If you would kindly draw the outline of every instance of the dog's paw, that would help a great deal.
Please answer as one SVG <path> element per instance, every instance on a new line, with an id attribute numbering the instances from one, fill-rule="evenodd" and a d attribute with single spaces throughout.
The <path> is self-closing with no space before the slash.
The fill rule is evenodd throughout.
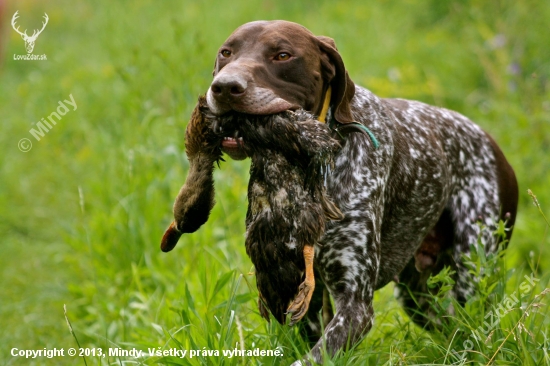
<path id="1" fill-rule="evenodd" d="M 313 366 L 312 361 L 308 360 L 306 354 L 306 358 L 305 358 L 301 360 L 297 360 L 292 363 L 291 366 Z"/>
<path id="2" fill-rule="evenodd" d="M 305 280 L 299 287 L 299 291 L 297 295 L 293 301 L 290 305 L 287 310 L 287 314 L 291 314 L 291 320 L 289 325 L 292 326 L 294 325 L 303 318 L 307 311 L 312 297 L 315 285 L 314 281 L 309 281 Z"/>

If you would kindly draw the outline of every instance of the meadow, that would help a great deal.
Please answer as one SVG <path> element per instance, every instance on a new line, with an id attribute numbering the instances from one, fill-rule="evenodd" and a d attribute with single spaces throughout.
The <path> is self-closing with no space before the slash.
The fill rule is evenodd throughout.
<path id="1" fill-rule="evenodd" d="M 171 220 L 172 203 L 188 172 L 184 138 L 185 127 L 198 96 L 208 89 L 217 48 L 237 26 L 256 19 L 284 19 L 301 23 L 317 34 L 334 38 L 352 79 L 381 96 L 414 99 L 456 110 L 476 121 L 496 139 L 516 172 L 520 187 L 519 213 L 511 243 L 504 255 L 486 256 L 474 249 L 469 268 L 480 278 L 475 296 L 440 330 L 428 333 L 412 323 L 393 297 L 393 283 L 375 294 L 375 326 L 355 349 L 326 359 L 325 365 L 550 365 L 549 297 L 550 257 L 550 117 L 550 1 L 514 0 L 284 1 L 106 1 L 26 1 L 0 2 L 0 365 L 287 365 L 309 350 L 297 329 L 263 321 L 256 307 L 257 292 L 251 264 L 244 247 L 244 224 L 249 162 L 226 161 L 216 172 L 216 205 L 207 224 L 194 234 L 183 236 L 175 250 L 167 254 L 160 251 L 160 238 Z M 45 12 L 50 21 L 37 40 L 33 54 L 48 56 L 44 61 L 14 60 L 14 55 L 26 54 L 23 40 L 9 25 L 14 12 L 19 10 L 21 29 L 39 27 Z M 88 347 L 88 356 L 28 359 L 12 356 L 13 349 L 34 350 Z M 29 131 L 73 96 L 75 104 L 39 140 Z M 223 356 L 222 350 L 278 350 L 279 356 Z M 188 350 L 187 357 L 149 355 L 149 350 L 171 350 Z M 109 349 L 146 351 L 138 358 L 107 353 Z M 437 310 L 449 306 L 444 289 L 433 301 Z M 433 281 L 446 284 L 449 277 L 441 275 Z M 527 189 L 537 195 L 537 207 Z"/>

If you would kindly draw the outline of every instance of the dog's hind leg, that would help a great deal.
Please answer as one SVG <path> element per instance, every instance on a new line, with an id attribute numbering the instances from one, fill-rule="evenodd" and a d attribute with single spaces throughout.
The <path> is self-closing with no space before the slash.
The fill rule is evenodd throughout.
<path id="1" fill-rule="evenodd" d="M 436 316 L 430 306 L 430 293 L 435 293 L 438 289 L 428 289 L 426 282 L 430 275 L 436 275 L 445 265 L 450 267 L 457 272 L 453 277 L 455 283 L 452 294 L 460 304 L 464 304 L 474 293 L 475 283 L 477 279 L 472 277 L 463 261 L 463 256 L 469 256 L 471 246 L 480 239 L 487 253 L 496 251 L 501 238 L 497 238 L 493 233 L 496 228 L 497 219 L 508 220 L 508 226 L 515 219 L 516 209 L 517 186 L 512 172 L 504 179 L 500 179 L 500 175 L 505 174 L 498 171 L 499 179 L 498 185 L 495 176 L 463 178 L 461 188 L 457 189 L 451 197 L 447 206 L 435 228 L 438 234 L 429 239 L 437 238 L 442 241 L 437 245 L 440 249 L 435 266 L 428 268 L 420 273 L 417 269 L 419 264 L 419 254 L 416 255 L 399 275 L 399 283 L 395 289 L 396 295 L 413 321 L 421 326 L 429 329 L 441 322 L 441 317 Z M 509 199 L 502 194 L 503 187 L 507 188 Z M 507 239 L 511 236 L 511 227 L 508 232 Z"/>
<path id="2" fill-rule="evenodd" d="M 463 256 L 469 256 L 471 246 L 480 239 L 486 253 L 497 252 L 502 238 L 494 235 L 499 219 L 506 221 L 507 231 L 506 239 L 510 239 L 512 226 L 514 222 L 517 208 L 518 190 L 515 174 L 500 149 L 489 135 L 485 134 L 485 140 L 481 139 L 478 144 L 465 145 L 461 146 L 461 153 L 465 157 L 455 164 L 456 183 L 447 205 L 454 225 L 453 257 L 457 265 L 457 280 L 454 288 L 457 299 L 460 303 L 464 303 L 472 296 L 476 278 L 473 278 L 463 263 Z"/>
<path id="3" fill-rule="evenodd" d="M 437 316 L 430 307 L 430 301 L 432 294 L 438 291 L 438 288 L 429 289 L 427 285 L 427 281 L 430 276 L 437 274 L 446 266 L 456 269 L 453 257 L 452 248 L 454 237 L 454 228 L 449 211 L 445 210 L 432 230 L 435 234 L 427 238 L 430 243 L 439 249 L 438 253 L 431 253 L 435 255 L 435 260 L 433 265 L 419 269 L 418 260 L 418 252 L 409 262 L 399 275 L 399 280 L 394 289 L 395 296 L 400 302 L 411 319 L 420 326 L 428 329 L 432 329 L 441 322 L 441 318 Z M 436 243 L 431 243 L 435 240 L 439 241 Z M 425 244 L 423 242 L 421 249 Z"/>
<path id="4" fill-rule="evenodd" d="M 493 234 L 497 227 L 499 218 L 503 218 L 497 191 L 498 187 L 494 175 L 491 179 L 484 177 L 475 177 L 465 178 L 463 186 L 452 195 L 448 206 L 454 230 L 454 237 L 452 247 L 452 254 L 456 267 L 457 276 L 454 291 L 459 304 L 464 304 L 474 294 L 475 284 L 478 279 L 473 277 L 464 263 L 464 258 L 470 256 L 470 246 L 476 244 L 479 240 L 486 253 L 496 252 L 500 239 Z"/>
<path id="5" fill-rule="evenodd" d="M 423 328 L 431 330 L 439 326 L 444 318 L 437 314 L 431 306 L 432 295 L 438 292 L 438 288 L 428 289 L 427 281 L 430 276 L 438 274 L 445 266 L 456 268 L 450 249 L 439 253 L 435 266 L 420 273 L 416 268 L 414 259 L 413 257 L 407 265 L 399 275 L 399 280 L 394 289 L 394 294 L 403 307 L 405 311 L 416 324 Z M 448 309 L 452 315 L 452 306 Z"/>

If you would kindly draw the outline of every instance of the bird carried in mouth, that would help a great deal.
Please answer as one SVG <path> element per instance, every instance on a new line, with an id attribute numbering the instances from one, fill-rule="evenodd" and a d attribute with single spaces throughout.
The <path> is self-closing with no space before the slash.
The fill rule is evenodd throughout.
<path id="1" fill-rule="evenodd" d="M 268 309 L 281 324 L 285 323 L 287 314 L 291 314 L 290 325 L 295 324 L 306 314 L 315 285 L 314 271 L 314 245 L 322 238 L 327 220 L 341 220 L 343 215 L 326 194 L 325 178 L 333 162 L 333 156 L 340 147 L 338 141 L 332 137 L 328 126 L 315 120 L 314 116 L 302 110 L 284 112 L 265 116 L 230 113 L 220 116 L 215 116 L 209 112 L 204 99 L 200 98 L 187 129 L 187 152 L 191 166 L 189 175 L 176 200 L 174 207 L 175 220 L 166 232 L 161 246 L 164 251 L 172 250 L 182 233 L 195 231 L 206 221 L 213 204 L 213 182 L 212 173 L 215 162 L 221 158 L 220 144 L 228 136 L 240 136 L 236 141 L 251 159 L 250 178 L 248 189 L 248 209 L 246 217 L 246 250 L 254 265 L 259 295 L 258 307 L 262 316 L 269 320 Z"/>

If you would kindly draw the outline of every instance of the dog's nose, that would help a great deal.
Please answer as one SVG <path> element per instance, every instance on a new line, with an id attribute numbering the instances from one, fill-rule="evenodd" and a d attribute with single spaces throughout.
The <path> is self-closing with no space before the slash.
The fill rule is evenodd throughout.
<path id="1" fill-rule="evenodd" d="M 236 75 L 229 75 L 220 75 L 215 79 L 211 85 L 211 91 L 213 95 L 216 99 L 222 99 L 229 100 L 241 97 L 246 93 L 247 83 L 245 79 Z"/>

